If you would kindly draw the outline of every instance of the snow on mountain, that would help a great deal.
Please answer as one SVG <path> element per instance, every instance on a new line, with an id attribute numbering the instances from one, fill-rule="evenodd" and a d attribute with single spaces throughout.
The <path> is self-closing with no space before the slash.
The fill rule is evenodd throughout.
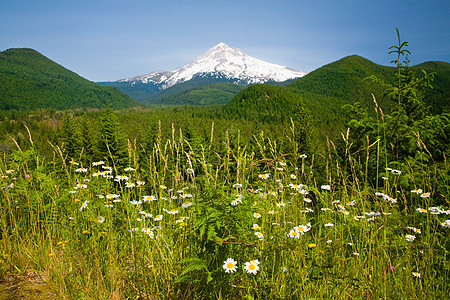
<path id="1" fill-rule="evenodd" d="M 238 48 L 232 48 L 221 42 L 194 60 L 181 67 L 175 69 L 171 71 L 157 71 L 147 74 L 121 80 L 118 82 L 127 82 L 132 84 L 139 83 L 160 85 L 162 89 L 187 81 L 197 76 L 211 76 L 221 78 L 226 78 L 242 84 L 250 84 L 261 83 L 269 81 L 275 81 L 279 82 L 304 76 L 307 72 L 298 71 L 279 65 L 267 62 L 251 57 Z"/>

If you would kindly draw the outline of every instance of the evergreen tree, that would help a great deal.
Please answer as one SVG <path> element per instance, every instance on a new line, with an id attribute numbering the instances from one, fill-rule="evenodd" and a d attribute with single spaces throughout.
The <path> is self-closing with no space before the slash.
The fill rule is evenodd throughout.
<path id="1" fill-rule="evenodd" d="M 106 159 L 111 159 L 115 166 L 123 167 L 126 163 L 127 155 L 127 145 L 123 134 L 120 129 L 118 119 L 116 115 L 112 109 L 109 107 L 100 115 L 99 122 L 99 131 L 98 148 L 100 155 Z"/>
<path id="2" fill-rule="evenodd" d="M 62 139 L 64 143 L 64 147 L 65 153 L 69 158 L 75 159 L 78 153 L 79 149 L 79 139 L 72 115 L 68 112 L 65 112 L 62 124 Z"/>

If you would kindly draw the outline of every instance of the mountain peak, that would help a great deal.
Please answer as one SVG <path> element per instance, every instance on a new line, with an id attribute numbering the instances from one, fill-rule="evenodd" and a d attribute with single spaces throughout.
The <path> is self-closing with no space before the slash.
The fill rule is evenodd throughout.
<path id="1" fill-rule="evenodd" d="M 306 72 L 298 71 L 283 66 L 263 61 L 252 57 L 248 55 L 240 49 L 231 47 L 221 41 L 220 43 L 211 48 L 204 53 L 185 65 L 168 72 L 153 72 L 149 74 L 137 77 L 122 80 L 133 84 L 139 82 L 146 84 L 149 83 L 160 85 L 162 89 L 193 79 L 195 77 L 207 77 L 227 79 L 229 81 L 246 85 L 248 84 L 263 83 L 269 81 L 283 81 L 304 76 Z"/>

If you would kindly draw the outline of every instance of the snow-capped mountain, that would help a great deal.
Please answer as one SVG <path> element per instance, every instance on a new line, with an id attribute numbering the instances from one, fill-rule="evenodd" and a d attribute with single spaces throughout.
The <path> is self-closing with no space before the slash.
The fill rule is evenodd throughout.
<path id="1" fill-rule="evenodd" d="M 304 76 L 307 72 L 298 71 L 282 66 L 251 57 L 238 48 L 233 48 L 228 46 L 224 43 L 219 43 L 202 55 L 183 66 L 170 71 L 157 71 L 147 74 L 121 80 L 117 81 L 121 83 L 128 83 L 132 85 L 138 84 L 139 85 L 146 84 L 156 86 L 160 89 L 165 89 L 179 83 L 185 82 L 197 77 L 209 77 L 227 79 L 231 82 L 243 84 L 250 84 L 261 83 L 269 81 L 275 81 L 279 82 Z"/>

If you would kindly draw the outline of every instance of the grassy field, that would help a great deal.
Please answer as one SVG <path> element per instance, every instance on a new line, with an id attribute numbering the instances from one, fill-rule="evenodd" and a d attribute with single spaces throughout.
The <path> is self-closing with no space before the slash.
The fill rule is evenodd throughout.
<path id="1" fill-rule="evenodd" d="M 264 299 L 445 299 L 450 293 L 448 253 L 450 248 L 448 195 L 435 193 L 434 185 L 438 178 L 448 178 L 449 168 L 438 169 L 431 167 L 421 170 L 422 176 L 412 176 L 416 170 L 393 170 L 379 163 L 377 178 L 367 178 L 367 166 L 362 162 L 355 161 L 348 151 L 339 154 L 347 159 L 345 165 L 331 155 L 308 153 L 279 153 L 275 143 L 265 138 L 260 139 L 258 159 L 241 144 L 230 146 L 229 141 L 215 141 L 226 144 L 226 153 L 221 155 L 212 151 L 210 145 L 203 145 L 196 153 L 181 135 L 156 143 L 152 153 L 139 154 L 137 146 L 129 142 L 129 164 L 127 168 L 119 169 L 111 157 L 85 165 L 67 159 L 59 146 L 54 145 L 53 159 L 41 158 L 29 135 L 31 147 L 0 158 L 1 186 L 0 300 L 23 296 L 38 299 Z M 17 289 L 19 282 L 34 282 L 33 289 Z M 400 185 L 401 177 L 408 177 L 411 189 Z M 325 157 L 326 165 L 315 166 L 318 155 Z M 317 180 L 316 173 L 325 173 L 325 179 Z M 367 148 L 367 161 L 372 153 Z"/>

